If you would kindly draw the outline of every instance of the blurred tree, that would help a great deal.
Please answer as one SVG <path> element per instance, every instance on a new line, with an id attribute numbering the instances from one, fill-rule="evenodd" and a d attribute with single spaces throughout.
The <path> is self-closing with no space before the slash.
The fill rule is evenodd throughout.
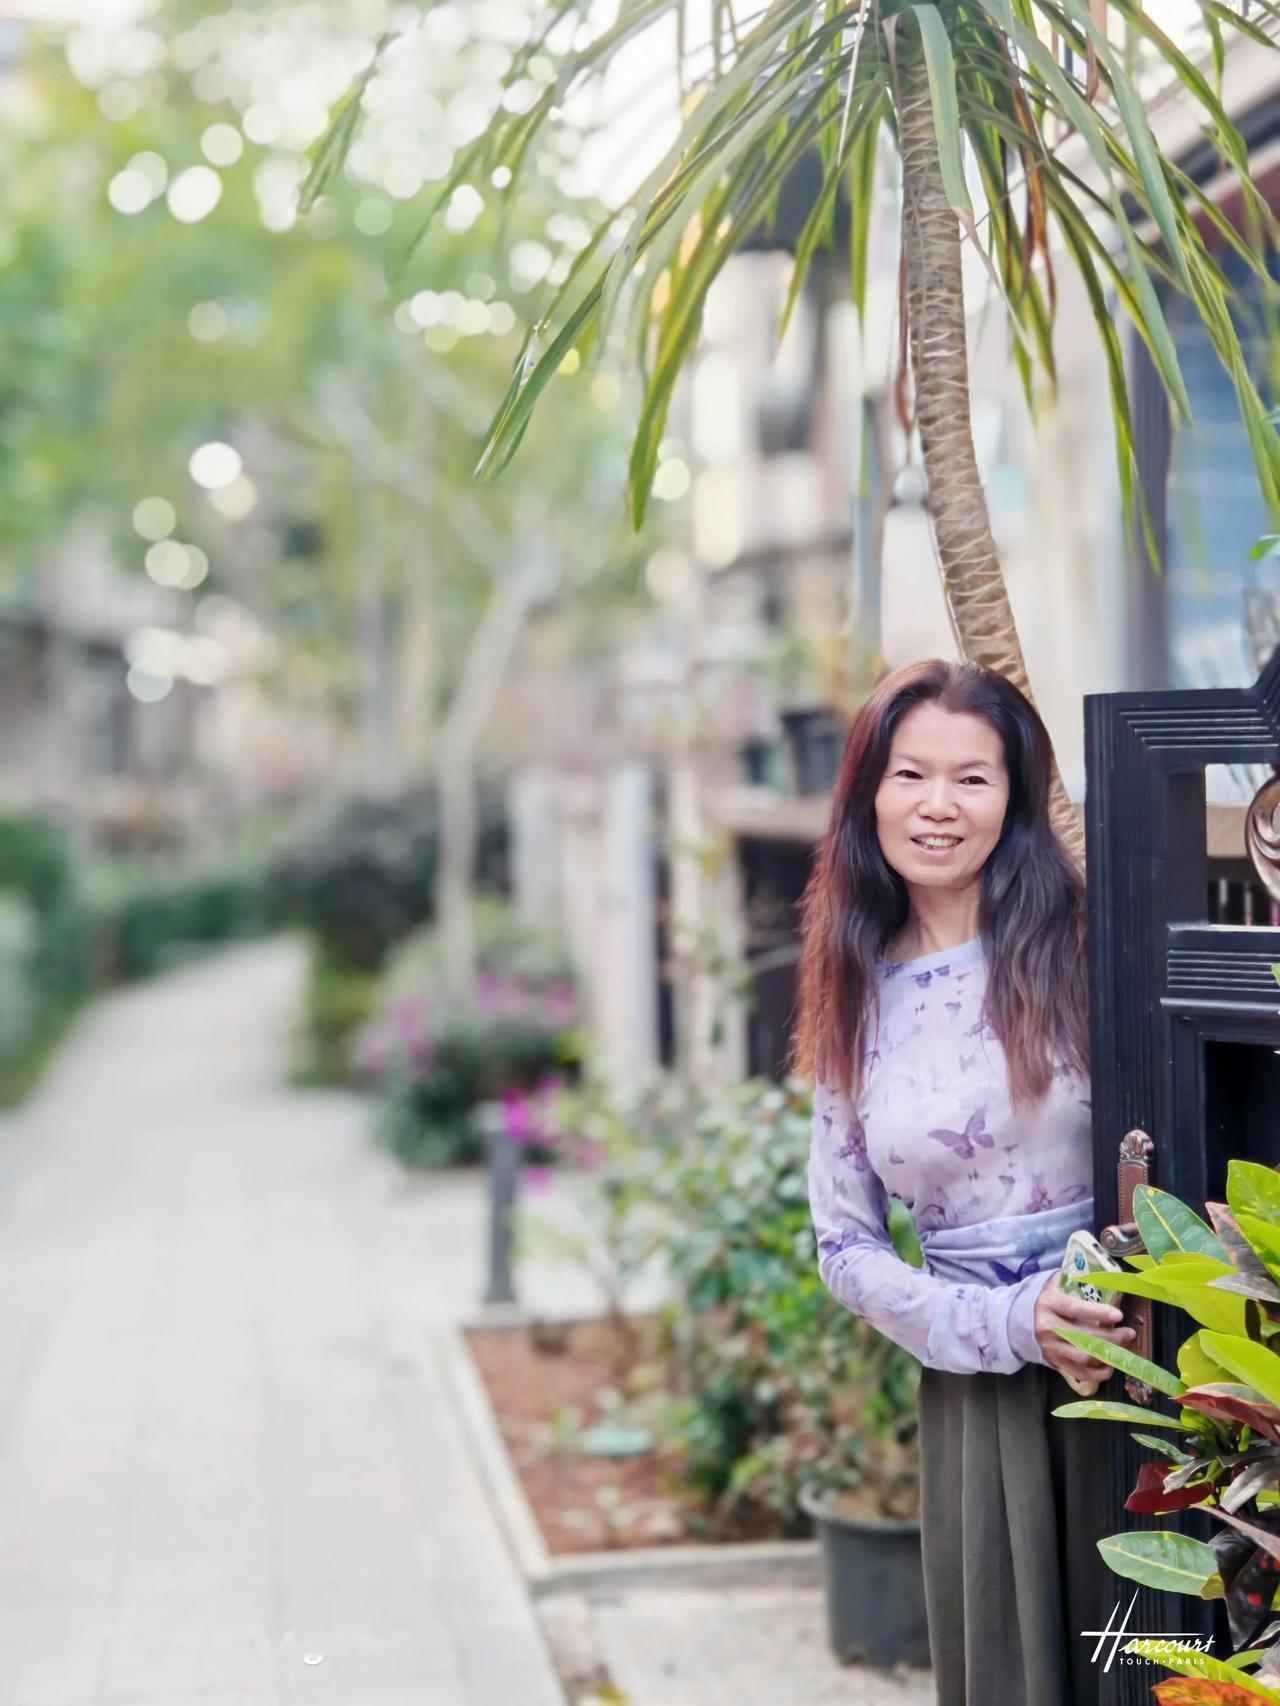
<path id="1" fill-rule="evenodd" d="M 0 226 L 0 534 L 10 575 L 39 568 L 74 522 L 89 518 L 109 539 L 119 560 L 169 584 L 191 613 L 210 589 L 227 593 L 254 613 L 277 640 L 277 690 L 321 689 L 356 732 L 359 783 L 383 793 L 440 765 L 444 808 L 442 877 L 452 896 L 455 982 L 470 983 L 467 891 L 473 859 L 476 746 L 531 612 L 550 603 L 591 620 L 635 592 L 637 549 L 611 512 L 625 445 L 615 400 L 580 382 L 563 417 L 531 435 L 520 477 L 493 493 L 473 486 L 476 447 L 516 351 L 517 299 L 530 288 L 547 222 L 577 216 L 550 174 L 537 174 L 524 206 L 505 214 L 463 195 L 402 268 L 418 215 L 406 204 L 423 182 L 420 66 L 408 80 L 387 60 L 365 89 L 371 129 L 324 199 L 300 217 L 297 194 L 331 100 L 358 68 L 365 38 L 343 21 L 377 8 L 235 5 L 215 15 L 176 3 L 129 30 L 82 25 L 54 37 L 31 30 L 7 73 L 0 162 L 10 189 Z M 456 101 L 484 74 L 482 43 L 444 44 L 431 69 Z M 195 543 L 212 563 L 200 587 L 173 580 L 149 540 Z M 192 456 L 211 443 L 231 445 L 236 458 L 209 472 Z M 513 264 L 493 261 L 501 216 Z"/>
<path id="2" fill-rule="evenodd" d="M 1121 479 L 1129 501 L 1136 467 L 1122 346 L 1114 320 L 1112 291 L 1147 344 L 1177 412 L 1186 419 L 1190 407 L 1159 297 L 1164 286 L 1186 293 L 1234 381 L 1267 501 L 1280 510 L 1280 446 L 1250 378 L 1228 310 L 1230 288 L 1213 250 L 1230 245 L 1273 291 L 1262 243 L 1247 240 L 1154 140 L 1134 62 L 1174 83 L 1240 187 L 1249 231 L 1274 233 L 1275 221 L 1251 182 L 1247 146 L 1220 99 L 1226 39 L 1234 32 L 1271 51 L 1280 6 L 1261 0 L 1252 9 L 1196 0 L 1211 63 L 1193 61 L 1140 0 L 839 0 L 786 0 L 756 8 L 726 0 L 621 0 L 613 9 L 549 6 L 509 70 L 488 126 L 457 158 L 432 208 L 499 171 L 518 200 L 522 173 L 571 92 L 603 74 L 657 23 L 673 24 L 684 121 L 677 140 L 625 198 L 625 213 L 601 212 L 575 264 L 532 330 L 487 442 L 482 467 L 495 472 L 511 460 L 541 393 L 570 351 L 600 348 L 613 333 L 644 373 L 645 394 L 631 460 L 631 502 L 637 520 L 645 509 L 673 390 L 698 337 L 706 295 L 725 261 L 771 219 L 801 160 L 816 148 L 822 161 L 815 194 L 799 214 L 792 302 L 817 248 L 832 241 L 842 189 L 852 208 L 852 292 L 863 305 L 874 180 L 882 135 L 896 148 L 902 178 L 902 316 L 914 389 L 909 412 L 919 432 L 942 574 L 962 651 L 1030 689 L 992 533 L 970 426 L 962 241 L 981 254 L 1009 318 L 1015 356 L 1029 391 L 1034 362 L 1054 377 L 1052 226 L 1087 291 L 1108 361 Z M 355 104 L 345 106 L 318 157 L 311 187 L 320 189 L 357 133 Z M 1065 841 L 1082 856 L 1082 835 L 1059 779 L 1055 779 L 1054 819 Z M 983 238 L 969 184 L 982 190 Z M 909 417 L 904 373 L 900 409 Z"/>

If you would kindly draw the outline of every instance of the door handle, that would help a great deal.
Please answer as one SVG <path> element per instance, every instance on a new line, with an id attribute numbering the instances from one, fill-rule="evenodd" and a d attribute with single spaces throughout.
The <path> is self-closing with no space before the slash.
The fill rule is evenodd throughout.
<path id="1" fill-rule="evenodd" d="M 1127 1133 L 1120 1143 L 1117 1171 L 1118 1183 L 1118 1223 L 1102 1228 L 1099 1241 L 1115 1259 L 1147 1252 L 1133 1216 L 1134 1195 L 1138 1185 L 1150 1184 L 1155 1155 L 1155 1144 L 1151 1137 L 1139 1128 Z M 1126 1299 L 1125 1322 L 1135 1329 L 1136 1336 L 1131 1348 L 1135 1354 L 1151 1360 L 1153 1334 L 1153 1312 L 1151 1299 L 1131 1297 Z M 1125 1389 L 1132 1402 L 1149 1406 L 1155 1397 L 1153 1387 L 1133 1376 L 1125 1379 Z"/>

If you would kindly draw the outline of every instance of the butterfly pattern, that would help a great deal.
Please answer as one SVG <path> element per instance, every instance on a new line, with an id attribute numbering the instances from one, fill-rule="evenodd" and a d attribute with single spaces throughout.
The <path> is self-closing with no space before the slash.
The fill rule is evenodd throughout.
<path id="1" fill-rule="evenodd" d="M 840 1300 L 932 1367 L 1012 1372 L 1021 1364 L 1003 1322 L 1009 1287 L 1031 1300 L 1027 1282 L 1058 1265 L 1068 1233 L 1088 1221 L 1092 1185 L 1089 1082 L 1059 1065 L 1043 1102 L 1014 1114 L 1010 1103 L 1003 1050 L 985 1011 L 986 969 L 979 942 L 919 961 L 878 967 L 879 1010 L 857 1102 L 816 1087 L 810 1194 L 823 1276 Z M 926 1271 L 909 1268 L 898 1258 L 887 1232 L 888 1198 L 904 1202 L 926 1249 Z"/>
<path id="2" fill-rule="evenodd" d="M 971 1159 L 975 1152 L 975 1146 L 990 1149 L 994 1144 L 994 1137 L 988 1132 L 986 1124 L 987 1108 L 978 1108 L 969 1118 L 961 1132 L 943 1128 L 934 1129 L 927 1132 L 928 1138 L 944 1145 L 961 1159 Z"/>

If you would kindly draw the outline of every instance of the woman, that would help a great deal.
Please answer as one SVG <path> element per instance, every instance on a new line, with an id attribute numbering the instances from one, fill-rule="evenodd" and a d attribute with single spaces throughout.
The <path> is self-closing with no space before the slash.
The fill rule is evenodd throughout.
<path id="1" fill-rule="evenodd" d="M 1034 707 L 1000 675 L 979 666 L 932 661 L 900 670 L 878 686 L 853 723 L 835 790 L 830 825 L 806 898 L 798 1062 L 816 1080 L 810 1189 L 823 1280 L 838 1300 L 917 1356 L 922 1364 L 920 1416 L 926 1602 L 939 1706 L 1085 1706 L 1097 1696 L 1088 1631 L 1104 1570 L 1071 1491 L 1096 1470 L 1098 1440 L 1085 1423 L 1049 1419 L 1052 1408 L 1075 1397 L 1060 1372 L 1100 1382 L 1113 1372 L 1056 1335 L 1066 1325 L 1124 1344 L 1134 1337 L 1118 1310 L 1063 1293 L 1056 1276 L 1069 1233 L 1092 1222 L 1082 881 L 1049 825 L 1052 744 Z M 924 1246 L 924 1271 L 898 1258 L 886 1229 L 888 1195 L 907 1203 Z"/>

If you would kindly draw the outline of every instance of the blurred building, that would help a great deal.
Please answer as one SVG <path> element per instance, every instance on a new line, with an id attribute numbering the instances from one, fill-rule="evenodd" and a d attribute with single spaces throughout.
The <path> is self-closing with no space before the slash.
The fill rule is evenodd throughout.
<path id="1" fill-rule="evenodd" d="M 610 1061 L 627 1073 L 678 1054 L 723 1073 L 784 1071 L 794 1001 L 798 912 L 850 710 L 878 671 L 927 655 L 956 655 L 930 533 L 918 451 L 903 442 L 891 407 L 897 356 L 897 193 L 890 178 L 875 209 L 867 319 L 860 331 L 838 271 L 816 268 L 780 347 L 777 330 L 792 271 L 787 245 L 809 203 L 802 178 L 785 193 L 775 239 L 732 260 L 708 304 L 703 343 L 667 451 L 687 476 L 683 539 L 649 564 L 658 613 L 627 651 L 615 680 L 595 680 L 590 702 L 568 713 L 549 688 L 547 720 L 560 725 L 536 772 L 516 775 L 516 872 L 531 905 L 558 904 L 569 919 Z M 1160 561 L 1147 562 L 1121 512 L 1105 366 L 1084 293 L 1067 264 L 1059 268 L 1059 391 L 1033 424 L 1008 353 L 1008 332 L 976 257 L 971 257 L 973 427 L 995 530 L 1033 683 L 1074 798 L 1084 797 L 1083 696 L 1128 687 L 1243 685 L 1280 633 L 1280 557 L 1250 555 L 1270 528 L 1230 384 L 1195 317 L 1172 296 L 1167 307 L 1195 413 L 1194 429 L 1172 430 L 1165 395 L 1136 336 L 1129 348 L 1138 449 Z M 1239 38 L 1228 49 L 1223 96 L 1252 153 L 1256 181 L 1280 208 L 1280 110 L 1273 53 Z M 1248 881 L 1241 818 L 1260 776 L 1211 766 L 1208 783 L 1214 917 L 1262 920 L 1270 904 Z M 1233 217 L 1240 197 L 1172 89 L 1150 109 L 1160 143 Z M 1259 283 L 1229 255 L 1222 262 L 1239 291 L 1235 310 L 1256 383 L 1270 404 L 1279 350 Z"/>
<path id="2" fill-rule="evenodd" d="M 273 652 L 271 639 L 245 608 L 223 594 L 193 599 L 119 567 L 94 529 L 76 529 L 30 574 L 16 577 L 0 599 L 0 809 L 39 809 L 66 825 L 83 845 L 124 851 L 185 850 L 216 842 L 260 806 L 291 799 L 327 770 L 333 743 L 323 708 L 281 699 L 262 679 Z"/>

